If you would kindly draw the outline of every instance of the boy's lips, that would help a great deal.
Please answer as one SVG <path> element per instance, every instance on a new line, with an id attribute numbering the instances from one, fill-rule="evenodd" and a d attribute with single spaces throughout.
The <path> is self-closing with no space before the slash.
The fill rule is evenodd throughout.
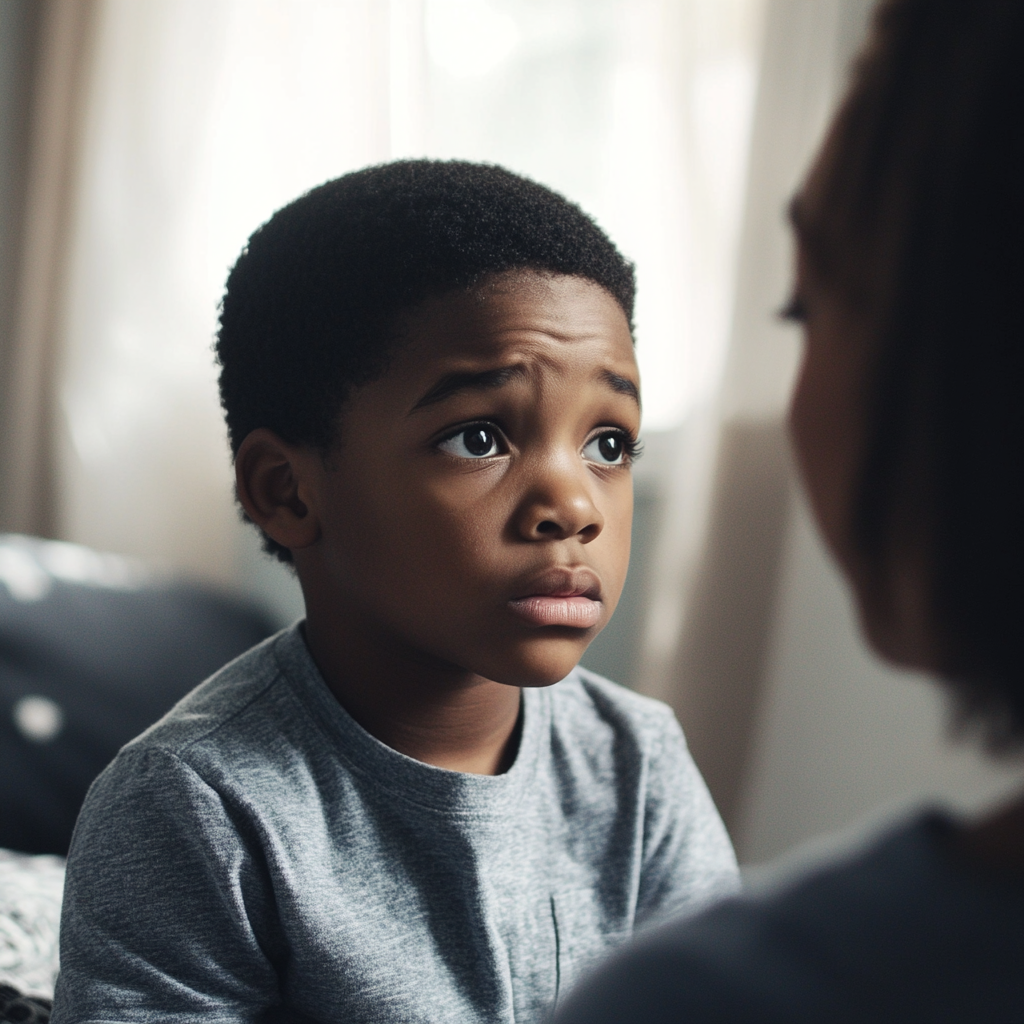
<path id="1" fill-rule="evenodd" d="M 534 626 L 560 626 L 580 628 L 591 628 L 599 622 L 603 609 L 600 580 L 590 569 L 559 567 L 547 571 L 527 584 L 522 595 L 509 601 L 510 610 Z"/>

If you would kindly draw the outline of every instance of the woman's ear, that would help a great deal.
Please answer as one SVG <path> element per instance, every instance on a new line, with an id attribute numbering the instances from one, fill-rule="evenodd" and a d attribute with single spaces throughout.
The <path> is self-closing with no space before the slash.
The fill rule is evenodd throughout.
<path id="1" fill-rule="evenodd" d="M 322 468 L 317 454 L 303 447 L 289 444 L 267 428 L 259 428 L 246 435 L 235 457 L 236 488 L 239 500 L 250 519 L 277 543 L 291 550 L 308 547 L 320 538 L 321 530 L 315 507 L 317 470 Z"/>

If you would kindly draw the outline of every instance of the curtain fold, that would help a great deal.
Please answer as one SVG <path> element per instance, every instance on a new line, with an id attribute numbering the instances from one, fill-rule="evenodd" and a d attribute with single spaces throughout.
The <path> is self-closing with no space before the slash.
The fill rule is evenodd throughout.
<path id="1" fill-rule="evenodd" d="M 847 65 L 860 41 L 874 0 L 769 0 L 766 14 L 727 360 L 717 396 L 696 410 L 672 443 L 676 464 L 668 479 L 649 589 L 641 689 L 674 705 L 692 750 L 728 826 L 735 826 L 745 791 L 772 628 L 781 558 L 788 530 L 793 479 L 783 419 L 798 355 L 798 332 L 773 315 L 785 299 L 792 271 L 791 243 L 785 212 L 845 82 Z"/>
<path id="2" fill-rule="evenodd" d="M 36 15 L 40 22 L 35 42 L 28 154 L 12 328 L 5 354 L 6 377 L 0 437 L 0 472 L 3 480 L 0 521 L 5 529 L 53 537 L 57 531 L 57 487 L 54 439 L 56 397 L 68 271 L 67 255 L 71 244 L 83 118 L 87 103 L 89 65 L 96 6 L 95 0 L 40 0 Z"/>

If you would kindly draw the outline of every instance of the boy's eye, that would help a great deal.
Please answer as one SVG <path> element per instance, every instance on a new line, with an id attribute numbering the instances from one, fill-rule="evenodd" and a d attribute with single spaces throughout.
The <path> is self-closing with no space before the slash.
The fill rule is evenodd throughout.
<path id="1" fill-rule="evenodd" d="M 462 458 L 479 459 L 499 454 L 500 450 L 496 431 L 484 425 L 477 424 L 463 429 L 456 434 L 440 442 L 438 446 L 441 450 L 451 455 Z"/>
<path id="2" fill-rule="evenodd" d="M 620 465 L 626 462 L 630 453 L 630 443 L 628 438 L 619 431 L 608 431 L 597 436 L 587 443 L 582 451 L 585 459 L 603 465 Z"/>

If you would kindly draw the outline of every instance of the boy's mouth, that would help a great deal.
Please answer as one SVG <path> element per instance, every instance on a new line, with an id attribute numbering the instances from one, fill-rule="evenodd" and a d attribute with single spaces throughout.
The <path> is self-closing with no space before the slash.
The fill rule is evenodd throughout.
<path id="1" fill-rule="evenodd" d="M 603 609 L 599 579 L 591 570 L 581 567 L 574 568 L 558 567 L 547 571 L 527 585 L 522 595 L 509 601 L 510 610 L 534 626 L 559 626 L 586 629 L 598 625 Z"/>

